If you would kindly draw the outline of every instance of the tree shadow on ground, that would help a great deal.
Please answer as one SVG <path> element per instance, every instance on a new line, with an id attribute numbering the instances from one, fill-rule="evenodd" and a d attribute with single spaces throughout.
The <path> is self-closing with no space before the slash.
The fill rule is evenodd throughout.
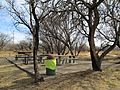
<path id="1" fill-rule="evenodd" d="M 89 70 L 77 72 L 76 73 L 72 73 L 60 75 L 52 76 L 52 79 L 51 76 L 48 76 L 44 75 L 46 74 L 42 75 L 45 79 L 45 80 L 44 82 L 40 82 L 40 83 L 36 85 L 34 82 L 34 79 L 32 78 L 25 78 L 13 81 L 11 86 L 1 87 L 0 86 L 0 90 L 46 90 L 46 88 L 51 88 L 52 86 L 52 89 L 54 85 L 56 89 L 57 88 L 61 87 L 62 83 L 67 82 L 72 82 L 70 81 L 75 82 L 81 81 L 80 80 L 80 79 L 84 78 L 89 75 L 93 73 L 95 71 L 93 71 L 89 69 Z M 35 89 L 35 88 L 39 88 L 40 89 Z M 79 78 L 79 81 L 78 79 Z"/>
<path id="2" fill-rule="evenodd" d="M 27 90 L 24 88 L 28 88 L 35 83 L 32 82 L 35 81 L 31 78 L 24 78 L 26 79 L 22 79 L 13 81 L 11 86 L 0 87 L 0 90 Z M 31 90 L 31 89 L 30 88 L 30 90 Z"/>
<path id="3" fill-rule="evenodd" d="M 57 90 L 59 88 L 65 87 L 63 86 L 66 85 L 70 83 L 74 83 L 82 81 L 80 80 L 90 75 L 95 71 L 89 69 L 85 71 L 82 71 L 73 73 L 65 74 L 57 76 L 55 76 L 54 78 L 50 78 L 44 80 L 46 81 L 44 82 L 38 86 L 43 88 L 40 90 L 49 90 L 48 88 L 53 88 L 51 89 L 50 90 L 52 90 L 54 88 L 54 90 Z M 64 84 L 65 83 L 67 84 Z"/>

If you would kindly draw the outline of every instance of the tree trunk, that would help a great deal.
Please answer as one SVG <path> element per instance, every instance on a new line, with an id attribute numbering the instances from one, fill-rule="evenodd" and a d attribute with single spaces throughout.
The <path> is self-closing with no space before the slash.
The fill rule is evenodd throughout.
<path id="1" fill-rule="evenodd" d="M 88 41 L 89 39 L 90 51 L 91 59 L 92 63 L 92 67 L 94 71 L 101 71 L 101 60 L 97 54 L 96 55 L 96 51 L 94 41 L 94 37 L 91 33 L 89 37 Z"/>
<path id="2" fill-rule="evenodd" d="M 44 78 L 40 76 L 39 72 L 38 67 L 37 55 L 39 42 L 39 35 L 37 35 L 38 33 L 38 32 L 34 34 L 33 37 L 33 61 L 34 67 L 35 79 L 35 83 L 39 82 L 40 81 L 44 81 Z"/>
<path id="3" fill-rule="evenodd" d="M 92 67 L 94 71 L 101 71 L 101 66 L 102 60 L 97 57 L 96 58 L 96 54 L 95 56 L 91 54 Z"/>
<path id="4" fill-rule="evenodd" d="M 90 9 L 89 10 L 89 19 L 88 23 L 89 27 L 89 34 L 88 39 L 90 48 L 90 52 L 92 64 L 92 67 L 94 71 L 101 71 L 101 60 L 96 52 L 95 44 L 94 37 L 96 29 L 99 23 L 99 14 L 97 8 L 98 7 L 94 8 L 94 10 Z M 94 19 L 92 15 L 94 14 Z"/>
<path id="5" fill-rule="evenodd" d="M 37 57 L 37 41 L 35 36 L 33 36 L 33 60 L 34 68 L 35 78 L 35 82 L 39 81 L 38 80 L 39 74 L 38 68 Z"/>

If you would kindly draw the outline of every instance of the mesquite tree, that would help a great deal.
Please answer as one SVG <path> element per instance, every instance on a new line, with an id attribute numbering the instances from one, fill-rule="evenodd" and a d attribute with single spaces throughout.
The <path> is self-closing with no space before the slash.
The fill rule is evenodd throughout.
<path id="1" fill-rule="evenodd" d="M 5 34 L 0 32 L 0 50 L 4 50 L 2 49 L 11 41 L 11 37 L 8 36 L 10 35 Z"/>
<path id="2" fill-rule="evenodd" d="M 73 0 L 75 1 L 71 0 L 61 0 L 56 4 L 58 5 L 54 4 L 53 5 L 55 6 L 52 6 L 57 8 L 53 8 L 52 12 L 56 14 L 56 12 L 59 16 L 61 12 L 63 15 L 64 13 L 65 12 L 70 13 L 70 12 L 74 13 L 71 15 L 75 16 L 77 14 L 78 14 L 78 18 L 76 17 L 76 18 L 78 21 L 77 25 L 75 24 L 76 27 L 80 25 L 83 25 L 84 24 L 85 27 L 87 27 L 85 31 L 84 29 L 85 34 L 87 34 L 88 40 L 90 48 L 90 53 L 91 57 L 92 65 L 93 70 L 97 71 L 101 71 L 101 67 L 102 59 L 116 46 L 117 40 L 118 39 L 115 39 L 113 43 L 110 46 L 100 53 L 97 52 L 96 43 L 95 45 L 96 32 L 99 27 L 100 30 L 99 26 L 101 18 L 100 13 L 100 6 L 103 4 L 104 0 L 93 0 L 89 1 L 85 0 Z M 118 38 L 117 34 L 115 37 L 115 38 Z M 81 28 L 81 32 L 82 30 L 84 28 Z M 83 24 L 81 24 L 82 22 Z"/>
<path id="3" fill-rule="evenodd" d="M 53 12 L 53 13 L 46 17 L 46 19 L 42 22 L 43 26 L 43 28 L 46 32 L 43 33 L 47 34 L 45 35 L 51 37 L 59 41 L 65 45 L 68 49 L 71 55 L 75 55 L 74 51 L 75 51 L 74 47 L 76 46 L 74 45 L 82 46 L 86 43 L 83 42 L 85 42 L 82 34 L 81 36 L 79 31 L 75 29 L 74 23 L 75 21 L 74 22 L 74 18 L 72 14 L 73 13 L 67 12 L 63 12 L 58 14 L 54 14 L 54 11 L 50 11 L 52 12 Z M 80 48 L 77 49 L 79 49 L 78 52 L 78 53 L 80 52 Z M 79 41 L 80 43 L 77 42 Z"/>
<path id="4" fill-rule="evenodd" d="M 7 10 L 8 10 L 10 15 L 12 16 L 15 21 L 15 25 L 17 26 L 18 25 L 22 25 L 26 26 L 29 31 L 29 33 L 30 31 L 33 37 L 33 58 L 34 70 L 34 74 L 35 82 L 43 80 L 43 77 L 40 76 L 38 69 L 37 55 L 39 42 L 39 36 L 40 24 L 46 15 L 49 14 L 47 7 L 43 4 L 42 3 L 40 0 L 36 1 L 37 0 L 25 0 L 25 2 L 20 5 L 22 6 L 17 5 L 19 6 L 16 6 L 16 2 L 13 0 L 6 0 L 8 4 L 7 6 Z"/>
<path id="5" fill-rule="evenodd" d="M 95 43 L 95 34 L 97 29 L 100 22 L 100 17 L 99 8 L 100 4 L 105 0 L 94 0 L 90 3 L 88 3 L 83 0 L 81 0 L 82 3 L 86 8 L 87 13 L 81 12 L 78 10 L 81 8 L 79 8 L 76 10 L 77 7 L 75 6 L 76 4 L 73 5 L 76 7 L 75 9 L 81 16 L 86 22 L 88 25 L 89 30 L 88 35 L 88 40 L 90 48 L 90 53 L 92 62 L 92 66 L 93 70 L 97 71 L 101 71 L 101 66 L 102 60 L 106 55 L 107 54 L 116 46 L 117 41 L 115 39 L 114 43 L 105 50 L 100 54 L 97 53 L 97 51 Z M 87 18 L 86 16 L 87 14 Z M 117 39 L 117 36 L 116 37 Z"/>

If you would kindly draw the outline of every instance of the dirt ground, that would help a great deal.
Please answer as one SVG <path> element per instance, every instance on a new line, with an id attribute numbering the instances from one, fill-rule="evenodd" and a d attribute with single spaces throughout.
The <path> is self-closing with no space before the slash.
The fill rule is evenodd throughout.
<path id="1" fill-rule="evenodd" d="M 103 71 L 101 72 L 96 72 L 92 71 L 91 66 L 91 62 L 89 61 L 81 61 L 78 63 L 74 64 L 70 64 L 59 66 L 57 68 L 57 75 L 55 76 L 48 76 L 42 75 L 45 77 L 45 81 L 38 84 L 34 84 L 34 79 L 33 79 L 28 75 L 24 72 L 15 67 L 15 66 L 7 61 L 8 60 L 4 58 L 0 58 L 0 90 L 120 90 L 120 66 L 119 64 L 115 64 L 116 61 L 117 63 L 119 59 L 114 59 L 103 61 L 103 66 L 102 64 Z M 33 66 L 31 64 L 27 65 L 24 65 L 23 63 L 19 63 L 17 64 L 24 68 L 31 71 Z M 45 70 L 44 66 L 39 66 L 40 68 L 40 72 L 41 74 L 45 74 Z"/>

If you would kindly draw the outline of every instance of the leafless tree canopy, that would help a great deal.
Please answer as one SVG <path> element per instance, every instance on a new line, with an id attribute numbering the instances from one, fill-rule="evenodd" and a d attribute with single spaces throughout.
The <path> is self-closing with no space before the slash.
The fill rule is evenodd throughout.
<path id="1" fill-rule="evenodd" d="M 9 43 L 11 39 L 7 34 L 1 33 L 0 34 L 0 50 L 3 50 L 5 46 Z"/>
<path id="2" fill-rule="evenodd" d="M 60 54 L 71 53 L 71 55 L 78 55 L 81 50 L 81 48 L 85 46 L 87 41 L 88 41 L 89 45 L 92 64 L 93 70 L 98 71 L 102 70 L 101 69 L 101 64 L 103 59 L 110 51 L 114 49 L 116 45 L 120 46 L 120 14 L 120 2 L 119 0 L 115 0 L 108 2 L 108 0 L 25 0 L 25 3 L 20 6 L 22 7 L 17 7 L 14 1 L 15 0 L 6 0 L 8 4 L 7 9 L 9 13 L 13 18 L 16 21 L 15 26 L 22 25 L 26 26 L 31 33 L 33 37 L 33 56 L 35 76 L 35 81 L 39 80 L 38 79 L 37 77 L 39 76 L 37 63 L 36 58 L 37 60 L 37 53 L 39 49 L 39 47 L 46 51 L 48 53 L 54 53 Z M 97 43 L 99 46 L 99 48 L 97 48 Z M 39 45 L 40 42 L 40 47 Z"/>

